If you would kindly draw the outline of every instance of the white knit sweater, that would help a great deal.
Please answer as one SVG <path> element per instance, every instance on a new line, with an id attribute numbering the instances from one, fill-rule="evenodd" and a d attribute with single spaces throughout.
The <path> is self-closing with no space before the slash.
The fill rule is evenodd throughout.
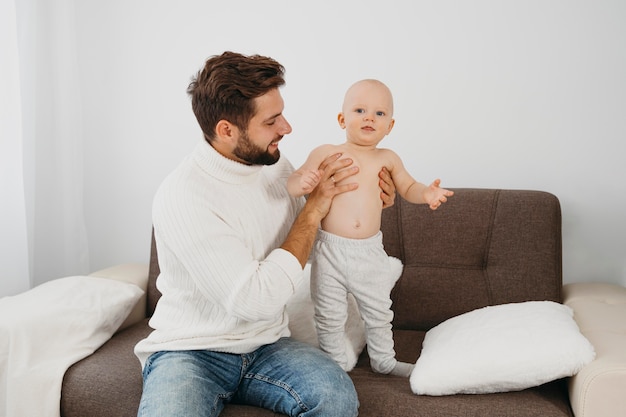
<path id="1" fill-rule="evenodd" d="M 302 268 L 295 256 L 280 247 L 305 200 L 291 198 L 286 190 L 286 180 L 294 168 L 284 156 L 273 166 L 248 166 L 225 158 L 204 141 L 163 181 L 156 194 L 153 205 L 153 222 L 161 272 L 156 284 L 162 294 L 150 323 L 154 331 L 134 348 L 143 366 L 149 354 L 162 350 L 192 350 L 205 349 L 235 353 L 246 353 L 289 334 L 285 305 L 302 279 Z"/>

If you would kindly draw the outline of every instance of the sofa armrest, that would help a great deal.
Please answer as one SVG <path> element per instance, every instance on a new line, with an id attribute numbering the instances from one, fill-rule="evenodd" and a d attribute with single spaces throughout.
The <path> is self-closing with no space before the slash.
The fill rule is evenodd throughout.
<path id="1" fill-rule="evenodd" d="M 118 332 L 142 320 L 146 317 L 147 294 L 148 288 L 148 280 L 149 272 L 148 265 L 142 264 L 129 264 L 118 265 L 100 270 L 89 274 L 91 276 L 106 278 L 134 284 L 141 288 L 144 292 L 129 315 L 119 328 Z"/>
<path id="2" fill-rule="evenodd" d="M 574 310 L 574 317 L 581 331 L 594 346 L 597 358 L 569 380 L 569 391 L 572 408 L 576 417 L 611 417 L 626 416 L 626 396 L 623 391 L 626 386 L 626 288 L 614 284 L 594 283 L 574 283 L 563 286 L 564 303 Z"/>

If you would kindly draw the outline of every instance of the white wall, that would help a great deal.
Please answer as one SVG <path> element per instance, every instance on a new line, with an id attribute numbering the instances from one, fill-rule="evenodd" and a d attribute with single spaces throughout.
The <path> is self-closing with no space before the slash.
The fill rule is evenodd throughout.
<path id="1" fill-rule="evenodd" d="M 626 134 L 626 2 L 605 0 L 589 1 L 556 0 L 506 1 L 501 0 L 384 2 L 370 0 L 298 2 L 284 0 L 211 2 L 204 0 L 155 1 L 121 0 L 100 1 L 74 0 L 79 74 L 84 132 L 84 200 L 91 270 L 129 261 L 147 262 L 149 253 L 151 198 L 160 181 L 201 138 L 185 92 L 189 80 L 208 56 L 229 50 L 273 56 L 287 67 L 285 114 L 295 130 L 282 143 L 282 150 L 297 166 L 317 143 L 343 141 L 343 133 L 335 123 L 343 94 L 350 83 L 366 76 L 385 80 L 395 94 L 396 126 L 383 145 L 397 150 L 414 176 L 426 183 L 439 176 L 447 187 L 539 189 L 557 194 L 563 207 L 564 281 L 603 280 L 626 284 L 626 170 L 623 163 Z"/>

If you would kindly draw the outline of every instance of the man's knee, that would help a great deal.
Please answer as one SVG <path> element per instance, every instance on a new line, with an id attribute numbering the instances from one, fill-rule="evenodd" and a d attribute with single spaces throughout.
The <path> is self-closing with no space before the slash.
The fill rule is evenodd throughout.
<path id="1" fill-rule="evenodd" d="M 159 352 L 154 354 L 147 360 L 144 370 L 144 378 L 143 391 L 139 409 L 139 416 L 150 416 L 191 415 L 208 417 L 217 416 L 223 408 L 224 402 L 232 396 L 232 392 L 226 392 L 220 384 L 209 379 L 201 364 L 202 360 L 191 352 Z"/>

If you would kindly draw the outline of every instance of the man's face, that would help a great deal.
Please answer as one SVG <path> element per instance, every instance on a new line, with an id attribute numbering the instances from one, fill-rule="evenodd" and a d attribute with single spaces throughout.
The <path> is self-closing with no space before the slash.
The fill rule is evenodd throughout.
<path id="1" fill-rule="evenodd" d="M 292 131 L 291 127 L 283 115 L 284 103 L 282 98 L 278 89 L 274 89 L 262 96 L 255 99 L 256 113 L 249 122 L 247 130 L 241 132 L 236 146 L 233 153 L 241 162 L 252 165 L 271 165 L 277 162 L 280 157 L 280 152 L 277 145 L 284 135 L 288 134 Z"/>

